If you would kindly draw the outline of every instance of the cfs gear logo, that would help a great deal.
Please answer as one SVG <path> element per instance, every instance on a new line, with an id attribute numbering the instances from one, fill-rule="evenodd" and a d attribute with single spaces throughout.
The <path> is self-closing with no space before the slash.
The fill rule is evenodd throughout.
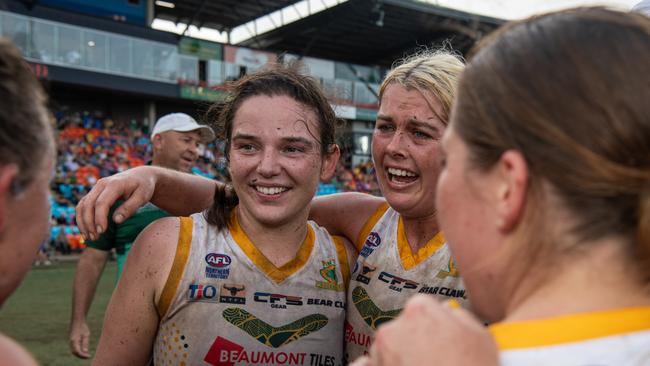
<path id="1" fill-rule="evenodd" d="M 212 285 L 194 284 L 189 284 L 188 297 L 189 301 L 215 302 L 219 301 L 218 300 L 217 295 L 218 295 L 218 291 L 216 287 Z"/>
<path id="2" fill-rule="evenodd" d="M 390 289 L 401 293 L 403 289 L 416 289 L 419 285 L 419 283 L 403 278 L 393 275 L 387 272 L 381 272 L 379 276 L 379 280 L 383 282 L 388 283 Z"/>
<path id="3" fill-rule="evenodd" d="M 448 277 L 459 277 L 460 275 L 456 264 L 451 257 L 450 257 L 448 265 L 447 270 L 440 270 L 436 276 L 437 278 L 444 279 Z"/>
<path id="4" fill-rule="evenodd" d="M 255 292 L 254 297 L 254 302 L 269 303 L 271 308 L 286 309 L 288 305 L 291 306 L 302 306 L 303 302 L 302 297 L 295 296 L 291 296 L 280 294 L 276 294 L 261 292 Z"/>
<path id="5" fill-rule="evenodd" d="M 331 290 L 340 292 L 345 291 L 345 285 L 342 283 L 338 283 L 335 260 L 330 260 L 326 261 L 322 261 L 323 268 L 319 270 L 321 277 L 327 281 L 315 281 L 315 287 L 323 289 Z"/>
<path id="6" fill-rule="evenodd" d="M 206 270 L 205 274 L 207 278 L 226 279 L 229 277 L 229 267 L 232 261 L 228 255 L 217 253 L 208 253 L 205 258 L 205 262 L 207 263 Z"/>
<path id="7" fill-rule="evenodd" d="M 365 284 L 368 285 L 374 272 L 376 271 L 377 267 L 370 264 L 371 263 L 363 262 L 361 268 L 361 272 L 357 275 L 356 280 L 357 281 Z"/>
<path id="8" fill-rule="evenodd" d="M 368 236 L 360 253 L 359 254 L 360 256 L 367 257 L 381 244 L 381 238 L 377 232 L 371 232 Z"/>
<path id="9" fill-rule="evenodd" d="M 246 304 L 246 295 L 245 286 L 242 284 L 236 284 L 224 283 L 221 288 L 221 295 L 218 301 L 222 303 L 237 304 Z"/>

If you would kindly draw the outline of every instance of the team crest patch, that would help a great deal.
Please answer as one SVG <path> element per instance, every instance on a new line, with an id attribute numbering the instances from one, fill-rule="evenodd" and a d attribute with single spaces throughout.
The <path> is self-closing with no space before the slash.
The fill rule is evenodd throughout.
<path id="1" fill-rule="evenodd" d="M 214 253 L 210 253 L 206 255 L 205 259 L 206 265 L 207 263 L 205 274 L 207 278 L 226 279 L 229 277 L 230 265 L 232 261 L 230 257 L 226 254 Z"/>
<path id="2" fill-rule="evenodd" d="M 336 267 L 335 260 L 330 260 L 328 261 L 322 261 L 323 267 L 319 272 L 321 276 L 326 281 L 316 281 L 314 285 L 318 288 L 342 292 L 345 291 L 345 286 L 343 283 L 339 283 L 336 272 Z"/>
<path id="3" fill-rule="evenodd" d="M 437 273 L 436 277 L 442 279 L 449 277 L 459 277 L 460 275 L 456 264 L 451 257 L 449 260 L 448 266 L 446 270 L 441 270 Z"/>
<path id="4" fill-rule="evenodd" d="M 362 249 L 359 255 L 363 257 L 368 257 L 381 243 L 381 239 L 380 235 L 376 232 L 371 232 L 366 239 L 366 240 Z"/>

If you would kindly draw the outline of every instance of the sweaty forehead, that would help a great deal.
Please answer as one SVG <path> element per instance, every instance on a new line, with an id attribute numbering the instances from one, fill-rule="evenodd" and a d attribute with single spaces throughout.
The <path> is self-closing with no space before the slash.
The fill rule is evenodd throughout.
<path id="1" fill-rule="evenodd" d="M 318 131 L 318 124 L 316 116 L 312 109 L 288 97 L 274 97 L 261 96 L 251 98 L 244 102 L 237 111 L 234 118 L 232 136 L 239 134 L 250 135 L 270 134 L 282 136 L 300 136 L 305 137 L 310 136 Z"/>

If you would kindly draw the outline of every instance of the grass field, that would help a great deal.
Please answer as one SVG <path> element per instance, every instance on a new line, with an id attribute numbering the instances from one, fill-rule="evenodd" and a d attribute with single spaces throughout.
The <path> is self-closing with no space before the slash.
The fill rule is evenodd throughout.
<path id="1" fill-rule="evenodd" d="M 68 346 L 68 327 L 71 309 L 72 285 L 76 262 L 58 262 L 49 267 L 38 267 L 31 270 L 22 284 L 0 311 L 0 332 L 12 337 L 28 349 L 37 359 L 42 366 L 63 366 L 90 365 L 90 360 L 81 360 L 71 355 Z M 98 341 L 105 308 L 109 300 L 115 281 L 116 266 L 114 262 L 109 262 L 97 290 L 96 296 L 88 316 L 88 321 L 91 332 L 91 349 L 93 353 Z"/>

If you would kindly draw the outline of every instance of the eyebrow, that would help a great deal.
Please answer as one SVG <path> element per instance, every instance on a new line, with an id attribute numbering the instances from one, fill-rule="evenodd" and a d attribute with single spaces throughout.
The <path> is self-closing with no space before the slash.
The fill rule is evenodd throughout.
<path id="1" fill-rule="evenodd" d="M 255 140 L 259 139 L 257 137 L 253 135 L 237 133 L 237 134 L 232 137 L 231 139 L 234 140 Z"/>
<path id="2" fill-rule="evenodd" d="M 391 116 L 382 114 L 377 114 L 377 117 L 375 118 L 383 120 L 390 122 L 393 122 L 393 118 Z"/>
<path id="3" fill-rule="evenodd" d="M 430 130 L 436 133 L 441 133 L 440 129 L 435 126 L 434 126 L 422 121 L 413 119 L 409 119 L 408 121 L 407 119 L 407 125 L 413 127 L 421 128 Z"/>
<path id="4" fill-rule="evenodd" d="M 299 143 L 304 144 L 309 146 L 313 146 L 314 145 L 313 142 L 305 138 L 301 137 L 285 137 L 287 138 L 282 138 L 282 140 L 288 143 Z"/>
<path id="5" fill-rule="evenodd" d="M 424 128 L 432 131 L 436 133 L 441 133 L 440 129 L 436 127 L 421 120 L 410 118 L 407 121 L 407 126 L 412 127 Z M 376 118 L 379 120 L 390 122 L 394 122 L 394 118 L 391 116 L 383 114 L 378 114 Z M 435 115 L 433 117 L 428 119 L 435 119 Z"/>
<path id="6" fill-rule="evenodd" d="M 309 146 L 313 146 L 314 144 L 313 142 L 303 137 L 284 137 L 280 139 L 285 143 L 300 143 Z M 257 141 L 260 139 L 259 138 L 253 135 L 247 134 L 243 134 L 239 133 L 232 137 L 232 140 L 252 140 Z"/>

